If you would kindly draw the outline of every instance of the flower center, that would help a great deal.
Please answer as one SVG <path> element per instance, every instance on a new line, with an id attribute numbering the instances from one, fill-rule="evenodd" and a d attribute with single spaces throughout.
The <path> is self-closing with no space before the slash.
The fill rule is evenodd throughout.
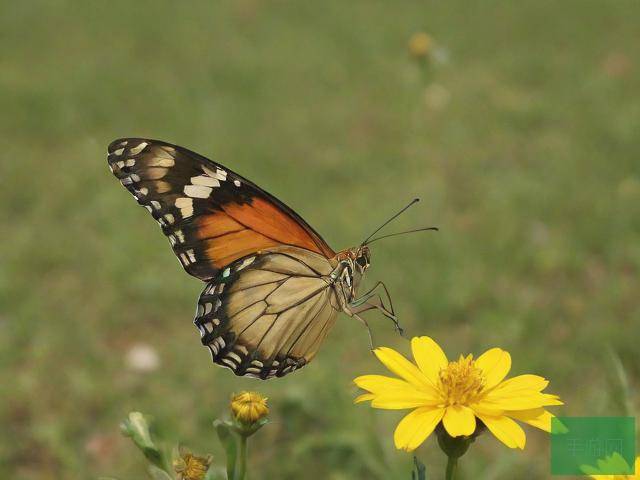
<path id="1" fill-rule="evenodd" d="M 440 370 L 439 374 L 441 386 L 441 390 L 445 398 L 446 405 L 467 405 L 473 401 L 481 391 L 485 383 L 482 371 L 476 366 L 472 355 L 470 353 L 466 358 L 461 355 L 458 361 L 451 362 L 444 368 Z"/>

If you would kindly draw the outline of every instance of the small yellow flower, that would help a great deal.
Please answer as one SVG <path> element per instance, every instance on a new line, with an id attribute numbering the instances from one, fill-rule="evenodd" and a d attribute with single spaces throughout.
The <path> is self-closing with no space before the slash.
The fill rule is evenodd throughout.
<path id="1" fill-rule="evenodd" d="M 612 474 L 601 474 L 602 471 L 631 471 L 631 467 L 627 463 L 625 459 L 616 451 L 614 454 L 598 461 L 598 468 L 587 466 L 581 467 L 584 473 L 590 475 L 591 478 L 598 480 L 640 480 L 640 456 L 637 457 L 635 463 L 635 474 L 620 474 L 616 475 Z"/>
<path id="2" fill-rule="evenodd" d="M 430 53 L 433 46 L 433 41 L 431 37 L 427 34 L 423 32 L 419 32 L 412 35 L 409 41 L 408 46 L 409 52 L 413 57 L 418 58 L 424 58 Z"/>
<path id="3" fill-rule="evenodd" d="M 203 457 L 197 456 L 185 449 L 180 448 L 180 457 L 173 462 L 174 469 L 178 475 L 178 480 L 203 480 L 207 472 L 212 461 L 212 456 Z"/>
<path id="4" fill-rule="evenodd" d="M 397 426 L 394 436 L 396 448 L 408 451 L 416 449 L 433 431 L 440 422 L 451 437 L 469 436 L 476 432 L 477 418 L 502 442 L 510 448 L 524 448 L 526 440 L 525 433 L 514 419 L 550 432 L 552 415 L 543 407 L 563 404 L 557 396 L 541 392 L 550 383 L 538 375 L 522 375 L 504 380 L 511 367 L 511 358 L 509 353 L 498 348 L 490 349 L 475 360 L 471 354 L 449 363 L 445 354 L 435 341 L 428 337 L 413 337 L 411 344 L 415 365 L 393 349 L 382 347 L 374 350 L 375 355 L 392 372 L 401 378 L 395 378 L 379 375 L 364 375 L 353 380 L 357 386 L 368 392 L 356 398 L 355 402 L 371 401 L 371 407 L 385 409 L 413 409 Z"/>
<path id="5" fill-rule="evenodd" d="M 252 424 L 260 420 L 268 415 L 269 411 L 267 404 L 267 398 L 256 392 L 250 392 L 244 391 L 232 397 L 231 404 L 231 409 L 236 419 L 240 422 L 246 424 Z"/>

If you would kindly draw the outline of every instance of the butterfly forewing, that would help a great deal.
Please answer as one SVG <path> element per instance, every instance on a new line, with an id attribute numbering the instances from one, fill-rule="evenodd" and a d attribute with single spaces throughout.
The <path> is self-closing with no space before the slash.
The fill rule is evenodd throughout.
<path id="1" fill-rule="evenodd" d="M 136 138 L 125 138 L 114 141 L 109 147 L 108 163 L 113 173 L 133 195 L 139 203 L 149 210 L 171 242 L 174 252 L 187 272 L 203 280 L 215 278 L 219 271 L 236 260 L 261 250 L 286 245 L 298 246 L 329 258 L 335 254 L 322 238 L 298 215 L 277 199 L 229 169 L 189 150 L 160 141 Z"/>
<path id="2" fill-rule="evenodd" d="M 265 379 L 275 376 L 282 376 L 302 367 L 314 357 L 320 344 L 335 321 L 337 313 L 337 303 L 334 290 L 325 278 L 334 267 L 327 259 L 318 254 L 297 247 L 279 247 L 269 251 L 245 257 L 234 262 L 220 273 L 216 279 L 208 283 L 201 295 L 196 316 L 194 322 L 201 331 L 202 343 L 210 348 L 214 362 L 229 368 L 237 375 L 247 375 Z"/>

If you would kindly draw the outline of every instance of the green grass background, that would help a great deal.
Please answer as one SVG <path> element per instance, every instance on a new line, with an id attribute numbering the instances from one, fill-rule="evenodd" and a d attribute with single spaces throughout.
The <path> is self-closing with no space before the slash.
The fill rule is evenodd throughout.
<path id="1" fill-rule="evenodd" d="M 342 315 L 314 363 L 300 372 L 269 383 L 237 378 L 212 364 L 191 321 L 201 284 L 183 272 L 157 226 L 110 174 L 106 164 L 106 145 L 119 136 L 148 136 L 187 146 L 240 172 L 295 208 L 337 249 L 352 245 L 414 195 L 424 199 L 393 228 L 439 225 L 441 232 L 400 237 L 376 244 L 368 280 L 384 279 L 409 335 L 430 334 L 453 356 L 499 346 L 512 352 L 514 373 L 536 372 L 551 379 L 550 391 L 561 395 L 567 405 L 555 411 L 567 415 L 618 415 L 639 404 L 632 392 L 640 376 L 640 134 L 639 2 L 629 0 L 390 2 L 374 1 L 276 2 L 73 2 L 51 1 L 3 2 L 0 8 L 0 222 L 0 477 L 21 479 L 144 478 L 144 460 L 118 432 L 118 422 L 133 408 L 154 416 L 160 435 L 223 458 L 210 421 L 225 411 L 230 392 L 256 388 L 270 397 L 273 423 L 253 439 L 250 467 L 253 479 L 408 479 L 412 456 L 393 450 L 392 432 L 401 414 L 352 405 L 355 375 L 384 372 L 369 352 L 366 333 L 357 322 Z M 462 478 L 548 478 L 548 436 L 529 427 L 525 452 L 511 451 L 486 434 L 461 461 Z M 408 37 L 424 29 L 449 56 L 426 72 L 407 54 Z M 125 353 L 138 342 L 157 349 L 162 368 L 145 375 L 129 369 Z M 393 332 L 390 322 L 373 314 L 375 341 L 408 353 L 408 343 Z M 445 462 L 432 437 L 417 452 L 436 479 Z M 608 349 L 615 351 L 627 373 L 630 388 L 621 389 Z"/>

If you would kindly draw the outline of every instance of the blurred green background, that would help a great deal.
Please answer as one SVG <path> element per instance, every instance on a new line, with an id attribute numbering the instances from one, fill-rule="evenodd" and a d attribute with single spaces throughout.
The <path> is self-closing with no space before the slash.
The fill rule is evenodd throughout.
<path id="1" fill-rule="evenodd" d="M 353 405 L 355 375 L 384 372 L 369 352 L 366 332 L 357 322 L 342 315 L 315 361 L 299 373 L 271 382 L 240 379 L 212 365 L 191 322 L 201 284 L 183 272 L 157 226 L 108 172 L 106 145 L 119 136 L 147 136 L 183 145 L 225 164 L 264 187 L 300 212 L 336 249 L 351 246 L 414 195 L 424 199 L 389 230 L 437 224 L 442 231 L 396 238 L 375 244 L 368 281 L 385 280 L 408 335 L 428 334 L 442 344 L 450 357 L 499 345 L 513 353 L 513 373 L 535 372 L 551 379 L 550 391 L 562 395 L 567 405 L 554 411 L 567 415 L 620 415 L 639 406 L 633 391 L 640 379 L 640 68 L 638 55 L 640 3 L 635 1 L 407 2 L 358 1 L 296 2 L 70 2 L 53 1 L 3 2 L 0 8 L 0 162 L 0 390 L 0 477 L 25 479 L 144 478 L 144 460 L 118 432 L 118 424 L 132 408 L 154 416 L 160 435 L 223 459 L 210 421 L 226 409 L 230 392 L 256 388 L 270 397 L 273 423 L 254 438 L 250 468 L 254 479 L 408 479 L 412 458 L 393 449 L 392 431 L 402 414 Z M 461 461 L 462 478 L 548 478 L 548 437 L 529 427 L 525 452 L 509 450 L 485 434 Z M 395 334 L 389 321 L 372 314 L 375 342 L 409 353 L 408 343 Z M 417 452 L 435 479 L 441 475 L 444 460 L 432 437 Z M 407 41 L 418 31 L 428 32 L 434 43 L 426 60 L 411 57 Z"/>

